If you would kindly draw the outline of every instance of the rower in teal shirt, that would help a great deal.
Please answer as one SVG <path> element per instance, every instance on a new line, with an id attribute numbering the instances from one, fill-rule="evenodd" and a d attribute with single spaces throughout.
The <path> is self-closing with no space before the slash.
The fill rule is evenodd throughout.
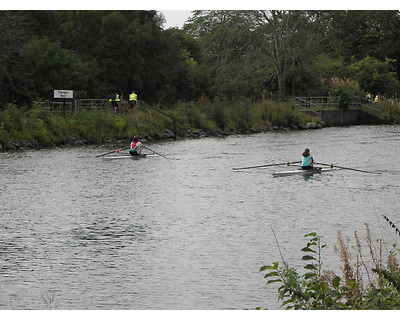
<path id="1" fill-rule="evenodd" d="M 301 169 L 304 170 L 312 169 L 313 167 L 313 158 L 311 154 L 310 155 L 310 151 L 308 148 L 303 152 L 302 157 Z"/>

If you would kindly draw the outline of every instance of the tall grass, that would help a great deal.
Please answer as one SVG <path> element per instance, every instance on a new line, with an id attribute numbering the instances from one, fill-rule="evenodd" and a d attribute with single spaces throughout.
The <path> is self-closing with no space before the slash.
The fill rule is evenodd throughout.
<path id="1" fill-rule="evenodd" d="M 112 111 L 98 111 L 94 112 L 84 111 L 63 115 L 54 113 L 46 109 L 35 106 L 29 109 L 19 107 L 15 105 L 9 105 L 5 109 L 0 111 L 0 143 L 4 144 L 21 140 L 36 143 L 44 146 L 64 143 L 69 140 L 81 139 L 93 143 L 103 142 L 108 139 L 117 138 L 125 139 L 136 135 L 157 136 L 168 129 L 172 129 L 172 121 L 164 121 L 154 113 L 150 114 L 140 110 L 115 115 Z M 275 126 L 300 126 L 311 120 L 305 115 L 296 111 L 287 103 L 268 101 L 253 103 L 243 100 L 232 102 L 223 101 L 191 103 L 181 103 L 162 111 L 177 119 L 179 131 L 201 131 L 211 134 L 226 130 L 238 132 L 248 132 L 251 128 L 262 125 Z"/>
<path id="2" fill-rule="evenodd" d="M 381 239 L 374 240 L 368 225 L 365 225 L 365 235 L 363 242 L 356 232 L 354 236 L 354 245 L 351 246 L 351 238 L 344 237 L 341 231 L 337 230 L 337 244 L 334 248 L 342 263 L 342 278 L 329 270 L 322 270 L 323 263 L 321 252 L 325 247 L 321 241 L 322 237 L 315 233 L 311 233 L 305 236 L 308 240 L 307 244 L 302 250 L 305 254 L 303 258 L 305 273 L 301 275 L 298 270 L 290 266 L 284 260 L 282 266 L 277 261 L 269 266 L 260 267 L 260 272 L 267 272 L 264 277 L 269 280 L 266 284 L 279 283 L 278 298 L 286 309 L 338 309 L 359 310 L 382 309 L 400 309 L 400 270 L 398 258 L 398 250 L 395 243 L 389 251 L 385 246 L 385 242 Z M 383 216 L 399 236 L 400 231 L 387 217 Z"/>
<path id="3" fill-rule="evenodd" d="M 146 130 L 149 134 L 153 134 L 157 128 L 164 129 L 150 115 L 146 115 L 139 111 L 134 114 L 114 114 L 111 112 L 93 112 L 83 111 L 63 116 L 44 109 L 36 108 L 25 110 L 14 105 L 10 105 L 4 110 L 0 112 L 0 143 L 14 142 L 20 140 L 38 143 L 45 146 L 50 144 L 61 143 L 70 139 L 83 139 L 93 143 L 101 142 L 107 139 L 114 138 L 128 138 L 142 131 Z"/>
<path id="4" fill-rule="evenodd" d="M 270 100 L 263 100 L 253 106 L 251 110 L 255 124 L 268 124 L 278 126 L 296 126 L 300 127 L 305 125 L 308 121 L 316 121 L 316 119 L 312 119 L 308 116 L 303 113 L 293 109 L 292 105 L 286 102 L 277 102 Z"/>
<path id="5" fill-rule="evenodd" d="M 398 123 L 400 122 L 400 104 L 397 104 L 385 102 L 380 102 L 377 107 L 382 109 L 379 115 L 380 116 L 382 116 L 390 121 L 392 121 Z"/>
<path id="6" fill-rule="evenodd" d="M 300 127 L 311 121 L 310 117 L 294 109 L 290 103 L 267 100 L 255 103 L 245 100 L 238 100 L 233 102 L 221 101 L 216 101 L 207 103 L 191 104 L 180 104 L 175 107 L 173 113 L 175 117 L 184 122 L 191 128 L 201 129 L 207 132 L 214 132 L 220 130 L 226 130 L 242 132 L 246 132 L 253 128 L 261 125 L 274 126 L 283 126 L 290 127 L 295 126 Z"/>

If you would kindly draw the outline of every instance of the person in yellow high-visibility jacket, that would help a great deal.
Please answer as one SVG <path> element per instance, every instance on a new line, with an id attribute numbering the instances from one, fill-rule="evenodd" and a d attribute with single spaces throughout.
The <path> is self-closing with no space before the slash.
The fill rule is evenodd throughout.
<path id="1" fill-rule="evenodd" d="M 134 109 L 132 108 L 136 107 L 137 103 L 137 93 L 136 95 L 135 91 L 131 91 L 133 92 L 129 95 L 129 109 Z"/>
<path id="2" fill-rule="evenodd" d="M 114 109 L 114 112 L 117 113 L 118 113 L 119 109 L 119 106 L 120 98 L 119 94 L 115 93 L 116 94 L 113 94 L 111 98 L 110 97 L 109 101 Z"/>

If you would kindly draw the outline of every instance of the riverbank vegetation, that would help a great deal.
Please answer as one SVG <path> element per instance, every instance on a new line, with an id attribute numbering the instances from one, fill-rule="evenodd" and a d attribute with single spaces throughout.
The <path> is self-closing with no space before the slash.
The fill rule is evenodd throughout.
<path id="1" fill-rule="evenodd" d="M 102 111 L 82 111 L 64 115 L 51 112 L 50 110 L 40 107 L 26 109 L 10 104 L 6 109 L 0 111 L 0 145 L 13 149 L 13 144 L 19 144 L 26 147 L 44 147 L 54 145 L 81 143 L 101 143 L 117 139 L 127 140 L 136 135 L 149 139 L 160 139 L 172 137 L 173 122 L 136 109 L 131 112 L 116 114 L 110 109 Z M 162 111 L 175 119 L 179 136 L 196 135 L 222 135 L 236 133 L 256 132 L 281 128 L 304 128 L 311 118 L 298 111 L 294 111 L 289 103 L 270 101 L 261 101 L 257 103 L 240 101 L 231 103 L 221 102 L 212 103 L 206 102 L 201 102 L 193 104 L 181 103 L 168 110 Z"/>
<path id="2" fill-rule="evenodd" d="M 341 230 L 337 231 L 337 244 L 334 248 L 342 263 L 343 277 L 338 276 L 332 270 L 323 270 L 323 251 L 326 246 L 322 242 L 322 237 L 314 233 L 306 234 L 307 244 L 302 250 L 303 254 L 302 260 L 305 272 L 301 273 L 296 268 L 290 267 L 281 254 L 282 264 L 276 262 L 271 265 L 261 267 L 260 272 L 266 272 L 264 278 L 268 279 L 267 285 L 272 286 L 277 283 L 278 298 L 285 309 L 304 310 L 391 310 L 400 309 L 400 270 L 398 256 L 399 249 L 394 245 L 390 250 L 382 239 L 374 240 L 367 224 L 366 227 L 364 240 L 355 231 L 353 244 L 350 243 L 350 239 L 343 236 Z M 400 231 L 387 217 L 383 216 L 388 223 L 395 231 L 396 236 L 400 236 Z"/>

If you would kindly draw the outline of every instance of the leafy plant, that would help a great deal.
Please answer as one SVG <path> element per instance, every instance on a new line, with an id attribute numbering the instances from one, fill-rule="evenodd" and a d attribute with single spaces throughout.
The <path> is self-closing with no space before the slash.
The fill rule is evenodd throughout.
<path id="1" fill-rule="evenodd" d="M 354 97 L 359 96 L 363 96 L 363 94 L 359 87 L 358 83 L 349 79 L 331 78 L 332 87 L 329 91 L 329 97 L 338 97 L 338 104 L 339 109 L 344 110 L 348 110 L 351 102 L 353 101 Z"/>
<path id="2" fill-rule="evenodd" d="M 392 65 L 394 65 L 396 61 L 395 60 L 386 58 L 385 61 L 381 61 L 374 57 L 367 56 L 363 59 L 353 63 L 349 66 L 349 70 L 352 74 L 354 79 L 359 82 L 362 88 L 367 91 L 376 94 L 382 94 L 392 96 L 398 92 L 399 86 L 399 82 L 393 69 Z"/>
<path id="3" fill-rule="evenodd" d="M 343 238 L 342 233 L 338 230 L 337 235 L 338 244 L 335 249 L 343 264 L 343 277 L 341 278 L 331 271 L 322 270 L 322 257 L 321 253 L 325 246 L 321 241 L 322 238 L 315 233 L 311 233 L 304 236 L 309 240 L 302 250 L 304 254 L 302 258 L 305 271 L 302 275 L 295 268 L 291 267 L 285 262 L 281 253 L 283 264 L 275 262 L 271 265 L 261 267 L 259 272 L 266 272 L 264 278 L 268 279 L 267 286 L 278 282 L 278 300 L 282 301 L 281 305 L 287 309 L 303 310 L 308 309 L 321 309 L 325 310 L 332 309 L 364 310 L 375 309 L 400 309 L 400 270 L 396 255 L 397 250 L 395 246 L 388 252 L 386 267 L 383 262 L 383 241 L 377 239 L 378 247 L 374 244 L 368 227 L 366 224 L 366 236 L 367 248 L 371 259 L 367 261 L 361 247 L 361 242 L 356 232 L 355 235 L 356 263 L 352 262 L 348 245 L 351 240 Z M 397 234 L 400 235 L 400 231 L 388 218 L 384 216 L 391 226 L 395 229 Z"/>
<path id="4" fill-rule="evenodd" d="M 279 299 L 283 301 L 282 305 L 287 309 L 344 309 L 346 308 L 342 301 L 343 294 L 338 290 L 340 281 L 340 278 L 331 274 L 322 271 L 321 250 L 326 247 L 321 242 L 321 237 L 314 233 L 310 233 L 305 236 L 308 240 L 307 245 L 301 250 L 306 254 L 301 258 L 305 264 L 304 269 L 307 271 L 302 275 L 298 273 L 296 269 L 291 267 L 285 262 L 281 268 L 277 262 L 270 266 L 264 266 L 260 268 L 260 272 L 269 271 L 264 277 L 272 279 L 267 282 L 267 285 L 275 282 L 282 283 L 278 289 Z"/>

